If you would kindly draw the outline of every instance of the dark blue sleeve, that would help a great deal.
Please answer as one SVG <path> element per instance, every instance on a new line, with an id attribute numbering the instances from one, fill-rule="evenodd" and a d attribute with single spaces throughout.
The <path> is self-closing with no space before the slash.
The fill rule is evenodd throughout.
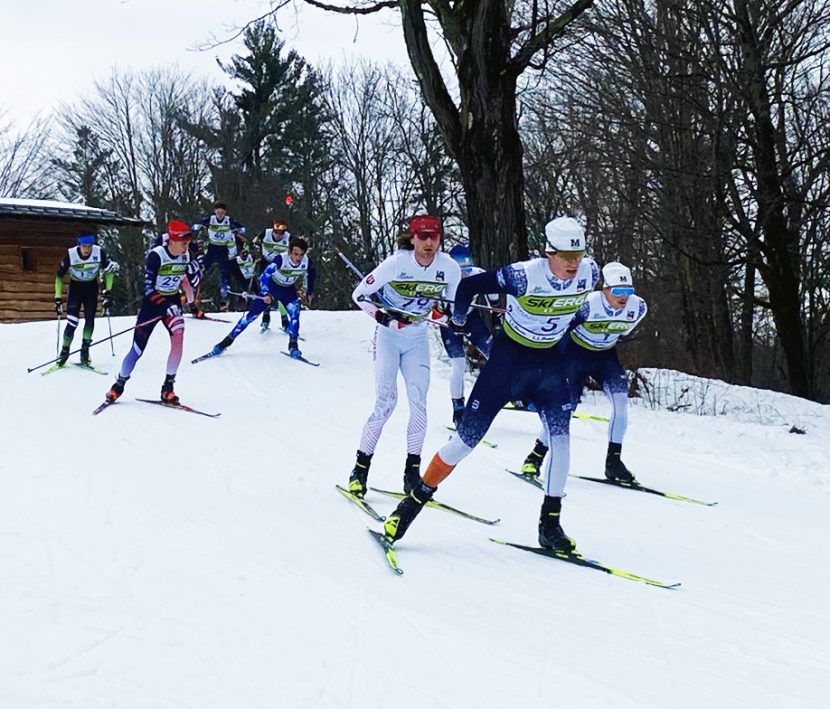
<path id="1" fill-rule="evenodd" d="M 149 296 L 154 292 L 156 279 L 161 265 L 161 260 L 159 255 L 155 251 L 150 251 L 147 257 L 145 267 L 145 277 L 144 281 L 145 287 L 144 292 L 145 296 Z"/>
<path id="2" fill-rule="evenodd" d="M 584 323 L 586 321 L 590 311 L 590 306 L 586 299 L 586 301 L 584 301 L 571 321 L 568 329 L 571 330 L 580 324 Z"/>
<path id="3" fill-rule="evenodd" d="M 306 289 L 308 295 L 312 295 L 314 291 L 314 287 L 316 279 L 316 269 L 313 261 L 309 259 L 307 272 Z"/>
<path id="4" fill-rule="evenodd" d="M 246 230 L 245 226 L 233 218 L 229 216 L 229 222 L 232 229 L 238 231 L 243 234 L 245 234 Z"/>
<path id="5" fill-rule="evenodd" d="M 479 294 L 503 294 L 517 295 L 524 292 L 524 290 L 518 291 L 513 280 L 505 279 L 502 274 L 509 266 L 496 271 L 491 271 L 462 279 L 457 289 L 453 310 L 453 318 L 458 324 L 462 324 L 466 318 L 466 314 L 475 296 Z"/>
<path id="6" fill-rule="evenodd" d="M 269 282 L 273 274 L 282 264 L 282 256 L 278 254 L 274 261 L 264 270 L 259 279 L 260 294 L 265 295 L 269 293 Z"/>
<path id="7" fill-rule="evenodd" d="M 210 224 L 210 220 L 211 216 L 209 215 L 194 223 L 194 224 L 206 229 L 208 228 Z"/>

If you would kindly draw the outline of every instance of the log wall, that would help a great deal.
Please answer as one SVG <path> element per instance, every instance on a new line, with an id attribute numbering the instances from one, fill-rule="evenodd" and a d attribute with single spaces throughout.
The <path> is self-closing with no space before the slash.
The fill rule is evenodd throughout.
<path id="1" fill-rule="evenodd" d="M 0 322 L 20 322 L 55 318 L 54 305 L 54 280 L 57 269 L 68 248 L 74 245 L 77 233 L 98 231 L 92 224 L 81 222 L 66 222 L 4 217 L 0 219 Z M 34 259 L 34 270 L 23 270 L 23 249 Z M 63 293 L 65 298 L 68 282 L 65 281 Z"/>

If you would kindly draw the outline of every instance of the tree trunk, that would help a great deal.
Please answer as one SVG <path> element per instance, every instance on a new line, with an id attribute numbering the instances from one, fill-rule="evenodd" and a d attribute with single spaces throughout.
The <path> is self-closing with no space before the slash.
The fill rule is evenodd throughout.
<path id="1" fill-rule="evenodd" d="M 501 86 L 484 86 L 479 81 L 476 93 L 466 98 L 470 118 L 462 129 L 459 163 L 467 204 L 467 215 L 473 259 L 487 269 L 527 257 L 526 217 L 524 203 L 523 149 L 516 126 L 515 103 L 515 84 L 503 75 Z"/>
<path id="2" fill-rule="evenodd" d="M 421 3 L 414 0 L 401 0 L 400 5 L 407 50 L 425 100 L 433 113 L 450 154 L 459 166 L 467 204 L 470 243 L 473 257 L 486 268 L 527 257 L 526 217 L 524 203 L 523 151 L 518 129 L 516 110 L 516 69 L 509 64 L 511 40 L 510 23 L 504 1 L 481 0 L 455 17 L 464 26 L 444 27 L 448 40 L 458 51 L 458 78 L 461 101 L 459 110 L 450 97 L 429 47 Z"/>
<path id="3" fill-rule="evenodd" d="M 787 201 L 776 159 L 776 129 L 773 121 L 762 53 L 745 0 L 736 0 L 735 5 L 743 63 L 743 75 L 745 96 L 752 116 L 751 126 L 754 140 L 751 144 L 757 179 L 756 197 L 758 208 L 757 218 L 764 238 L 761 247 L 765 260 L 759 269 L 769 292 L 771 309 L 786 361 L 788 377 L 792 393 L 809 399 L 812 395 L 801 312 L 800 283 L 797 263 L 798 235 L 788 228 L 786 213 Z"/>

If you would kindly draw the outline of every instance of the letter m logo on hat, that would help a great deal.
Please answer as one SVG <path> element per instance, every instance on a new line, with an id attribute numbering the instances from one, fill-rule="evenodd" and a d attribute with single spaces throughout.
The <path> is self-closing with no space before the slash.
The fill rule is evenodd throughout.
<path id="1" fill-rule="evenodd" d="M 581 246 L 581 240 L 579 239 L 571 239 L 570 241 L 571 245 L 575 250 L 579 250 Z"/>

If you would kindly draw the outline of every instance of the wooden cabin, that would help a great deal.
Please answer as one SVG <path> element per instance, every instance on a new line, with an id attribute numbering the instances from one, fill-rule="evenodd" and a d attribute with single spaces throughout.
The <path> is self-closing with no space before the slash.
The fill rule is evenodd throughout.
<path id="1" fill-rule="evenodd" d="M 109 210 L 88 207 L 84 205 L 51 201 L 6 198 L 0 197 L 0 322 L 19 322 L 55 318 L 54 303 L 54 285 L 56 271 L 68 248 L 76 244 L 76 236 L 81 233 L 97 233 L 100 227 L 142 227 L 145 221 L 123 216 Z"/>

